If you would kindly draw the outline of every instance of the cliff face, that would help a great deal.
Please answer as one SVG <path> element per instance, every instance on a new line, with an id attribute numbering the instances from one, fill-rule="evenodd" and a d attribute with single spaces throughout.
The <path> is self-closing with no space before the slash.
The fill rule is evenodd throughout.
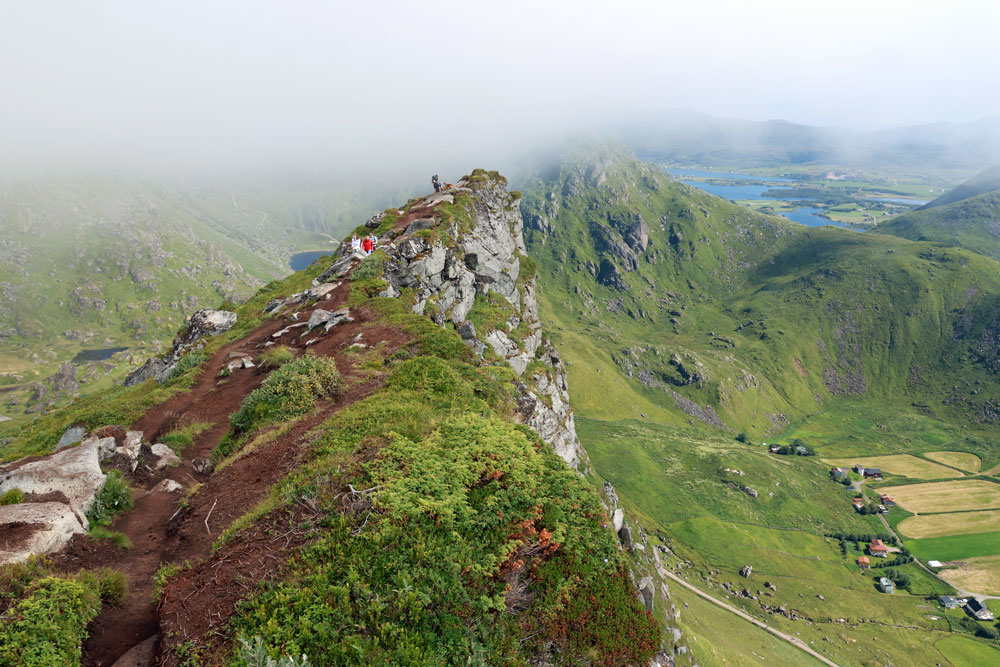
<path id="1" fill-rule="evenodd" d="M 380 253 L 368 261 L 381 262 L 381 278 L 386 283 L 379 296 L 401 297 L 403 287 L 414 290 L 413 312 L 426 315 L 440 325 L 453 324 L 464 340 L 480 357 L 505 361 L 521 378 L 518 409 L 521 420 L 539 434 L 571 467 L 580 470 L 584 457 L 577 437 L 563 362 L 553 347 L 544 339 L 539 318 L 533 262 L 526 256 L 518 194 L 507 191 L 504 177 L 475 171 L 472 177 L 459 181 L 452 189 L 410 202 L 403 210 L 376 215 L 365 226 L 380 233 Z M 338 280 L 348 273 L 356 260 L 348 239 L 340 246 L 332 266 L 317 279 L 316 284 Z"/>

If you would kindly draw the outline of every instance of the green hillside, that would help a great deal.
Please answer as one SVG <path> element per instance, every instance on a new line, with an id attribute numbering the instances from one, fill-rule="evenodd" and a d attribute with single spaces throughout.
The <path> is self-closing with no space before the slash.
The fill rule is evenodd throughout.
<path id="1" fill-rule="evenodd" d="M 1000 165 L 996 165 L 982 172 L 966 182 L 954 188 L 920 208 L 920 210 L 930 209 L 954 203 L 1000 189 Z"/>
<path id="2" fill-rule="evenodd" d="M 1000 167 L 995 167 L 919 209 L 897 216 L 878 226 L 878 232 L 915 240 L 936 242 L 949 246 L 961 247 L 1000 260 Z"/>
<path id="3" fill-rule="evenodd" d="M 545 326 L 567 364 L 578 429 L 600 482 L 612 483 L 622 503 L 648 534 L 657 536 L 664 566 L 703 592 L 805 642 L 837 664 L 954 664 L 945 649 L 926 648 L 957 633 L 992 636 L 993 626 L 937 614 L 934 596 L 954 592 L 950 584 L 926 573 L 904 552 L 891 569 L 860 570 L 856 562 L 872 535 L 892 539 L 878 516 L 851 509 L 858 490 L 832 481 L 824 457 L 951 451 L 975 452 L 988 466 L 999 460 L 996 364 L 1000 278 L 995 261 L 965 250 L 834 228 L 807 228 L 712 196 L 677 182 L 614 145 L 591 144 L 540 171 L 522 185 L 526 242 L 538 265 L 540 304 Z M 754 664 L 780 651 L 722 639 L 717 624 L 725 622 L 752 636 L 743 620 L 688 597 L 680 621 L 706 664 Z M 802 456 L 773 455 L 761 441 L 805 446 Z M 873 582 L 885 573 L 902 583 L 896 595 L 881 594 Z M 887 518 L 893 526 L 909 514 L 898 507 Z M 885 485 L 910 481 L 894 475 Z M 869 483 L 860 493 L 875 494 Z"/>
<path id="4" fill-rule="evenodd" d="M 333 240 L 365 215 L 386 193 L 280 184 L 256 187 L 200 186 L 146 179 L 107 176 L 28 178 L 0 183 L 0 414 L 17 419 L 63 403 L 71 394 L 102 388 L 169 342 L 187 315 L 201 308 L 214 307 L 227 300 L 243 301 L 268 280 L 288 274 L 288 258 L 294 251 L 330 248 Z M 68 364 L 79 351 L 106 348 L 129 348 L 109 361 Z"/>
<path id="5" fill-rule="evenodd" d="M 540 266 L 543 303 L 560 328 L 554 333 L 570 361 L 585 357 L 591 362 L 570 369 L 579 380 L 574 398 L 577 409 L 599 419 L 641 418 L 642 413 L 667 425 L 699 421 L 724 430 L 762 436 L 820 410 L 830 398 L 854 396 L 927 403 L 935 414 L 992 422 L 997 388 L 993 380 L 1000 280 L 995 262 L 972 253 L 833 228 L 806 228 L 776 217 L 762 215 L 670 180 L 664 173 L 614 148 L 603 147 L 568 160 L 548 179 L 535 179 L 525 190 L 526 239 Z M 598 386 L 608 382 L 617 389 L 611 398 Z M 977 382 L 975 394 L 964 388 Z"/>

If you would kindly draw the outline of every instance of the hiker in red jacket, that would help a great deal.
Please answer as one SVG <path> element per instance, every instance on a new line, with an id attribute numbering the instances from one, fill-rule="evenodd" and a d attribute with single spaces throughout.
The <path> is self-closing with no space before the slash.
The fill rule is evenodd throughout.
<path id="1" fill-rule="evenodd" d="M 361 246 L 362 251 L 367 255 L 369 255 L 373 252 L 374 248 L 374 243 L 372 239 L 370 234 L 363 239 Z"/>

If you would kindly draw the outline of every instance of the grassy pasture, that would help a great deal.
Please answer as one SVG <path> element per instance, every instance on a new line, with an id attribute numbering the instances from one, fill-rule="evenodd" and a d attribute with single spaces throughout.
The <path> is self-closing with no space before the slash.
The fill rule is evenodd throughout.
<path id="1" fill-rule="evenodd" d="M 951 468 L 944 466 L 907 454 L 890 455 L 859 458 L 823 459 L 824 462 L 834 466 L 850 467 L 854 464 L 859 463 L 867 467 L 881 468 L 882 470 L 893 474 L 920 479 L 932 479 L 962 477 L 963 473 Z"/>
<path id="2" fill-rule="evenodd" d="M 1000 651 L 985 644 L 970 638 L 956 635 L 943 638 L 935 643 L 936 647 L 954 667 L 979 667 L 983 665 L 996 664 L 1000 663 Z"/>
<path id="3" fill-rule="evenodd" d="M 917 514 L 925 514 L 966 510 L 978 510 L 994 508 L 1000 508 L 1000 484 L 984 480 L 970 480 L 966 481 L 952 481 L 882 487 L 880 491 L 889 495 L 903 508 Z"/>
<path id="4" fill-rule="evenodd" d="M 975 454 L 966 452 L 948 451 L 934 451 L 932 452 L 925 452 L 923 456 L 948 466 L 974 473 L 979 472 L 982 464 L 980 457 Z"/>
<path id="5" fill-rule="evenodd" d="M 958 566 L 953 569 L 945 569 L 940 572 L 939 576 L 955 586 L 982 594 L 1000 595 L 1000 555 L 990 555 L 964 559 L 950 563 Z"/>
<path id="6" fill-rule="evenodd" d="M 701 664 L 712 665 L 757 665 L 766 660 L 768 665 L 796 667 L 821 664 L 818 660 L 733 614 L 703 599 L 680 586 L 671 586 L 671 598 L 675 605 L 683 610 L 678 620 L 685 637 L 682 641 L 689 641 L 692 649 Z"/>
<path id="7" fill-rule="evenodd" d="M 925 561 L 933 559 L 945 562 L 968 558 L 988 556 L 1000 553 L 1000 532 L 981 533 L 936 537 L 912 540 L 906 540 L 905 544 L 915 556 Z M 945 516 L 958 517 L 962 514 L 950 514 Z"/>
<path id="8" fill-rule="evenodd" d="M 923 515 L 917 515 L 906 518 L 900 522 L 897 528 L 905 537 L 919 539 L 990 532 L 1000 527 L 1000 511 L 987 510 L 966 512 Z"/>

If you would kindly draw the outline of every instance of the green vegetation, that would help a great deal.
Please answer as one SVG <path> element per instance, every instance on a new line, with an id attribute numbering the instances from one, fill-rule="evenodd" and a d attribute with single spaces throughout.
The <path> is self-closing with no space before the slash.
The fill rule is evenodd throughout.
<path id="1" fill-rule="evenodd" d="M 0 623 L 0 663 L 14 667 L 48 667 L 52 665 L 80 665 L 80 646 L 86 637 L 86 625 L 98 613 L 100 606 L 100 592 L 78 580 L 55 577 L 45 577 L 34 581 L 24 590 L 22 599 L 5 613 Z"/>
<path id="2" fill-rule="evenodd" d="M 935 646 L 947 659 L 955 667 L 979 667 L 983 665 L 994 664 L 1000 661 L 1000 651 L 982 642 L 959 636 L 950 636 L 936 642 Z"/>
<path id="3" fill-rule="evenodd" d="M 103 567 L 96 574 L 99 584 L 99 594 L 102 601 L 116 607 L 122 607 L 128 596 L 128 576 L 123 572 L 113 568 Z"/>
<path id="4" fill-rule="evenodd" d="M 106 526 L 110 524 L 115 515 L 130 510 L 133 505 L 130 489 L 121 472 L 115 469 L 108 472 L 105 482 L 87 513 L 87 518 L 92 526 Z"/>
<path id="5" fill-rule="evenodd" d="M 276 345 L 265 350 L 260 356 L 260 366 L 263 368 L 277 368 L 294 360 L 295 356 L 294 352 L 288 346 L 282 345 Z"/>
<path id="6" fill-rule="evenodd" d="M 159 442 L 170 446 L 178 455 L 182 454 L 184 450 L 194 444 L 194 438 L 201 433 L 211 428 L 212 424 L 204 422 L 193 422 L 175 428 L 158 438 Z"/>
<path id="7" fill-rule="evenodd" d="M 7 505 L 18 504 L 24 502 L 25 494 L 19 489 L 13 488 L 0 495 L 0 506 Z"/>
<path id="8" fill-rule="evenodd" d="M 230 418 L 232 428 L 229 436 L 216 449 L 215 455 L 220 459 L 232 452 L 238 436 L 278 421 L 293 419 L 310 411 L 317 399 L 336 396 L 342 389 L 342 381 L 333 359 L 308 353 L 282 366 L 271 372 L 259 388 L 250 393 L 244 400 L 240 407 Z"/>
<path id="9" fill-rule="evenodd" d="M 170 563 L 161 563 L 153 577 L 153 601 L 158 603 L 161 599 L 163 587 L 165 586 L 169 579 L 177 574 L 181 571 L 181 566 Z"/>
<path id="10" fill-rule="evenodd" d="M 98 539 L 106 539 L 111 541 L 120 548 L 129 550 L 132 546 L 131 540 L 126 534 L 119 531 L 113 531 L 101 525 L 93 525 L 87 533 L 91 538 Z"/>
<path id="11" fill-rule="evenodd" d="M 960 535 L 952 535 L 943 537 L 903 540 L 907 547 L 914 556 L 924 561 L 931 560 L 937 560 L 945 562 L 980 556 L 986 556 L 1000 553 L 1000 532 L 981 533 Z"/>

